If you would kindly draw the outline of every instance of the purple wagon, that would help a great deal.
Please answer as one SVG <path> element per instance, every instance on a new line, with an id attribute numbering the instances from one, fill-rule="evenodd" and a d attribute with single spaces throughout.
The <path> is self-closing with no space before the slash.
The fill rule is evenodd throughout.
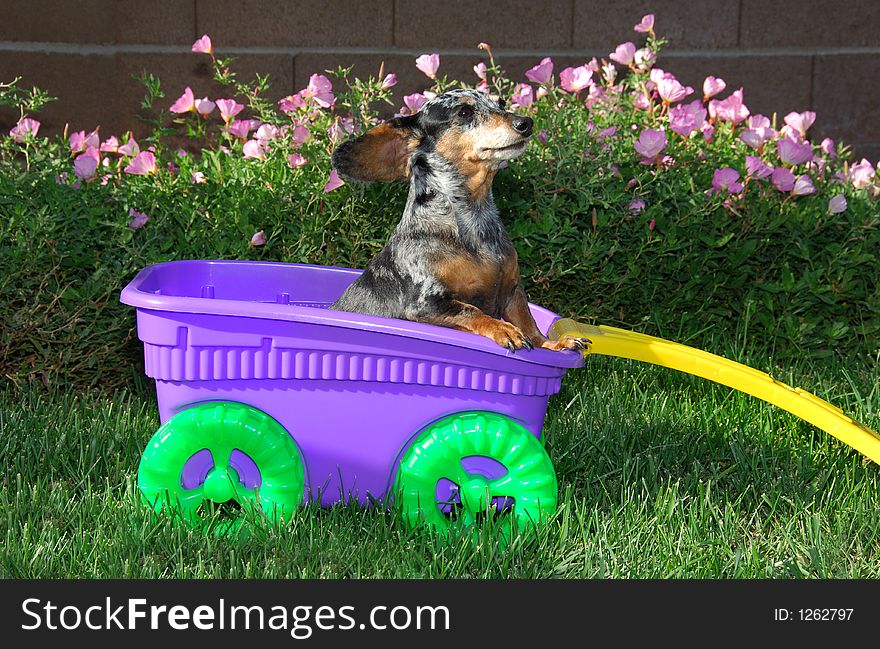
<path id="1" fill-rule="evenodd" d="M 162 426 L 148 444 L 139 467 L 138 482 L 145 500 L 158 511 L 166 507 L 197 524 L 205 500 L 256 506 L 273 520 L 286 521 L 302 502 L 393 501 L 409 523 L 424 522 L 444 530 L 454 517 L 470 522 L 489 507 L 510 510 L 521 528 L 554 512 L 557 504 L 556 474 L 540 440 L 549 396 L 557 392 L 566 369 L 582 366 L 581 353 L 538 350 L 513 353 L 478 335 L 419 323 L 330 310 L 326 309 L 359 274 L 360 270 L 293 264 L 202 260 L 161 263 L 143 269 L 121 293 L 121 302 L 136 307 L 138 336 L 143 342 L 146 374 L 155 379 Z M 538 325 L 545 333 L 558 316 L 542 307 L 530 305 Z"/>

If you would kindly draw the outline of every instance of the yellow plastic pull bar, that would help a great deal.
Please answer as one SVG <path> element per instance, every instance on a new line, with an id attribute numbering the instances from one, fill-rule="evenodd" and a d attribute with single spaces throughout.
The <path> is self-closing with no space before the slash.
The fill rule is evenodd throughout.
<path id="1" fill-rule="evenodd" d="M 637 360 L 685 372 L 729 387 L 756 397 L 783 409 L 805 420 L 855 449 L 880 465 L 880 435 L 850 418 L 838 408 L 814 395 L 799 388 L 795 388 L 774 379 L 768 374 L 713 354 L 688 346 L 651 336 L 604 325 L 594 326 L 563 318 L 553 323 L 548 334 L 552 340 L 568 336 L 589 338 L 592 342 L 584 354 L 600 354 Z"/>

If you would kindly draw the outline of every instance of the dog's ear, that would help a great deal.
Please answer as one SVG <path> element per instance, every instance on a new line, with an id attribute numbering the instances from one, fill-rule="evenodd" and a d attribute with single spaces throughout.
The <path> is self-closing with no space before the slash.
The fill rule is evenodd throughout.
<path id="1" fill-rule="evenodd" d="M 353 180 L 369 182 L 377 181 L 388 182 L 406 179 L 410 174 L 409 163 L 410 153 L 419 142 L 418 115 L 398 117 L 372 128 L 358 138 L 344 142 L 332 154 L 332 164 L 339 174 Z"/>

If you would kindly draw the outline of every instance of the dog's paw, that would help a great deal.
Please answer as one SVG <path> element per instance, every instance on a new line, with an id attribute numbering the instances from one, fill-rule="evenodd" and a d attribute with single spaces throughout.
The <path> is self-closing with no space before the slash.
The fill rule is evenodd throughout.
<path id="1" fill-rule="evenodd" d="M 541 348 L 557 351 L 567 350 L 578 351 L 584 350 L 593 342 L 586 338 L 565 337 L 555 341 L 547 340 L 541 344 Z"/>
<path id="2" fill-rule="evenodd" d="M 512 352 L 521 348 L 533 349 L 534 347 L 532 343 L 518 327 L 506 322 L 498 321 L 489 335 L 497 344 L 507 348 Z"/>

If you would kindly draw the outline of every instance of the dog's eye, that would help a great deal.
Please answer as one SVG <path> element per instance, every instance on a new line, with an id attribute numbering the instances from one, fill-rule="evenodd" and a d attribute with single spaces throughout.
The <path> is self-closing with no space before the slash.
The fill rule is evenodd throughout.
<path id="1" fill-rule="evenodd" d="M 467 105 L 460 107 L 457 114 L 460 119 L 468 120 L 472 118 L 474 114 L 474 109 L 471 107 Z"/>

